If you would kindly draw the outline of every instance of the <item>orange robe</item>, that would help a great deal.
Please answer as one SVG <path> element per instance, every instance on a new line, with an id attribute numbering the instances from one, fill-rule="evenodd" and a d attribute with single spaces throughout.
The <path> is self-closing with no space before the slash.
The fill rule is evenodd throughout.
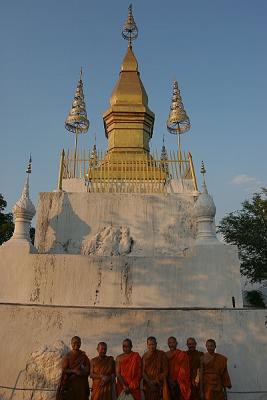
<path id="1" fill-rule="evenodd" d="M 169 367 L 169 376 L 174 383 L 175 381 L 178 385 L 177 390 L 171 390 L 171 394 L 173 399 L 185 400 L 189 400 L 191 392 L 190 377 L 189 360 L 186 352 L 176 349 L 175 352 L 167 352 L 168 361 Z"/>
<path id="2" fill-rule="evenodd" d="M 197 350 L 192 350 L 194 351 L 188 351 L 186 352 L 189 358 L 190 373 L 191 391 L 191 395 L 190 400 L 200 400 L 200 387 L 199 383 L 198 385 L 195 384 L 195 380 L 197 376 L 198 370 L 200 371 L 200 362 L 202 355 L 203 357 L 203 352 L 201 352 Z"/>
<path id="3" fill-rule="evenodd" d="M 201 364 L 202 370 L 202 382 L 203 388 L 204 400 L 224 400 L 224 396 L 223 389 L 226 387 L 231 386 L 231 381 L 228 373 L 227 366 L 227 358 L 221 354 L 215 353 L 212 359 L 208 361 L 205 360 L 205 354 L 202 358 Z"/>
<path id="4" fill-rule="evenodd" d="M 169 394 L 167 381 L 168 371 L 168 360 L 165 353 L 157 349 L 154 353 L 145 353 L 142 359 L 143 365 L 143 375 L 144 381 L 143 385 L 145 397 L 145 400 L 169 400 Z M 156 386 L 155 384 L 152 388 L 147 381 L 147 379 L 151 380 L 156 381 Z"/>
<path id="5" fill-rule="evenodd" d="M 59 386 L 57 391 L 56 398 L 58 400 L 89 400 L 89 387 L 88 378 L 90 370 L 90 362 L 84 351 L 79 350 L 77 353 L 72 351 L 67 354 L 63 359 L 62 364 L 62 373 Z M 73 373 L 68 372 L 68 370 L 75 370 L 82 375 L 77 375 Z"/>
<path id="6" fill-rule="evenodd" d="M 92 393 L 91 400 L 112 400 L 112 396 L 114 380 L 115 372 L 115 364 L 114 360 L 112 356 L 106 356 L 102 358 L 96 357 L 91 360 L 91 375 L 98 375 L 99 378 L 92 377 L 93 382 L 92 389 Z M 102 378 L 99 376 L 111 376 L 111 380 L 109 382 L 102 386 Z"/>
<path id="7" fill-rule="evenodd" d="M 140 384 L 142 376 L 142 370 L 141 359 L 140 355 L 136 352 L 131 352 L 128 354 L 123 354 L 118 357 L 117 362 L 118 374 L 121 375 L 125 383 L 129 387 L 130 391 L 133 396 L 135 400 L 140 400 L 141 398 Z M 118 396 L 123 391 L 123 387 L 120 381 L 117 379 L 117 390 Z"/>

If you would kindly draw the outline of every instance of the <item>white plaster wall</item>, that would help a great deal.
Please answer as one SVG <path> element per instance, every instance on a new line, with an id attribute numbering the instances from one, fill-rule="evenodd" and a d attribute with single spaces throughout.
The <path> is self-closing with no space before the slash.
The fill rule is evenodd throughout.
<path id="1" fill-rule="evenodd" d="M 10 305 L 0 304 L 0 318 L 1 322 L 0 337 L 0 357 L 1 361 L 0 376 L 0 386 L 22 387 L 25 377 L 25 366 L 31 352 L 39 349 L 46 345 L 51 346 L 55 341 L 62 340 L 68 344 L 71 337 L 78 334 L 82 339 L 82 347 L 87 353 L 90 358 L 95 357 L 97 341 L 103 340 L 107 342 L 109 354 L 116 355 L 121 352 L 121 341 L 126 337 L 132 337 L 135 350 L 143 354 L 145 347 L 146 336 L 155 335 L 158 339 L 159 348 L 167 350 L 166 342 L 169 335 L 175 335 L 178 339 L 180 347 L 184 349 L 187 336 L 195 336 L 200 349 L 204 350 L 204 344 L 207 338 L 214 338 L 217 342 L 217 351 L 227 356 L 233 387 L 232 392 L 244 392 L 267 391 L 266 371 L 267 349 L 267 343 L 266 339 L 267 329 L 266 310 L 196 310 L 192 309 L 184 310 L 148 310 L 66 307 Z M 267 399 L 267 394 L 234 394 L 228 393 L 229 400 L 260 400 Z M 11 391 L 7 389 L 0 389 L 0 400 L 10 400 Z M 12 398 L 18 400 L 21 393 L 15 391 Z"/>
<path id="2" fill-rule="evenodd" d="M 184 250 L 192 246 L 196 236 L 196 224 L 193 212 L 193 207 L 195 200 L 194 195 L 178 194 L 131 194 L 125 193 L 121 194 L 103 193 L 73 193 L 56 192 L 52 193 L 40 193 L 37 214 L 35 245 L 40 253 L 41 252 L 81 254 L 82 243 L 90 240 L 107 225 L 112 225 L 116 227 L 125 226 L 130 229 L 130 234 L 133 239 L 133 247 L 131 255 L 136 256 L 173 255 L 182 254 Z"/>
<path id="3" fill-rule="evenodd" d="M 70 192 L 79 192 L 77 193 L 83 192 L 87 192 L 87 186 L 86 182 L 84 178 L 70 178 L 68 179 L 63 179 L 62 182 L 62 187 L 63 191 Z"/>
<path id="4" fill-rule="evenodd" d="M 196 246 L 186 251 L 184 256 L 176 257 L 169 257 L 87 256 L 63 254 L 30 254 L 25 251 L 12 251 L 12 248 L 3 246 L 0 250 L 0 274 L 1 278 L 0 295 L 0 302 L 17 303 L 30 303 L 73 306 L 138 307 L 209 307 L 232 307 L 232 297 L 235 297 L 236 307 L 242 307 L 242 302 L 239 265 L 235 247 L 221 244 L 216 245 Z"/>

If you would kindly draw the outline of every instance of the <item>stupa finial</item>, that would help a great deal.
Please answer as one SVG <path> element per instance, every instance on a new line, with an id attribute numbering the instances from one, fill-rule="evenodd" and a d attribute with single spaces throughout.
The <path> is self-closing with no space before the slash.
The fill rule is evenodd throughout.
<path id="1" fill-rule="evenodd" d="M 29 160 L 26 172 L 27 174 L 31 174 L 32 170 L 32 162 L 31 153 L 29 159 Z"/>
<path id="2" fill-rule="evenodd" d="M 207 193 L 207 188 L 205 178 L 206 171 L 205 166 L 203 160 L 201 163 L 201 171 L 200 171 L 202 175 L 202 193 Z"/>
<path id="3" fill-rule="evenodd" d="M 138 29 L 133 16 L 132 9 L 132 4 L 130 4 L 128 8 L 128 16 L 124 24 L 122 32 L 122 35 L 125 40 L 128 40 L 128 44 L 130 48 L 132 44 L 132 41 L 136 39 L 138 36 Z"/>
<path id="4" fill-rule="evenodd" d="M 161 159 L 161 164 L 164 170 L 167 171 L 169 170 L 168 165 L 168 156 L 167 151 L 165 145 L 165 138 L 163 133 L 163 142 L 161 152 L 160 161 Z"/>
<path id="5" fill-rule="evenodd" d="M 74 162 L 74 178 L 76 174 L 76 162 L 77 146 L 77 142 L 78 134 L 85 133 L 89 130 L 89 121 L 87 117 L 86 107 L 85 102 L 83 90 L 82 71 L 81 67 L 80 74 L 80 78 L 78 82 L 76 90 L 72 104 L 72 106 L 67 117 L 65 121 L 65 128 L 70 132 L 75 133 L 75 139 Z"/>
<path id="6" fill-rule="evenodd" d="M 178 82 L 175 80 L 173 84 L 173 91 L 172 98 L 169 115 L 167 121 L 167 128 L 170 133 L 178 135 L 178 154 L 182 153 L 181 152 L 180 147 L 180 134 L 187 132 L 191 127 L 189 118 L 186 113 L 182 100 L 178 86 Z"/>

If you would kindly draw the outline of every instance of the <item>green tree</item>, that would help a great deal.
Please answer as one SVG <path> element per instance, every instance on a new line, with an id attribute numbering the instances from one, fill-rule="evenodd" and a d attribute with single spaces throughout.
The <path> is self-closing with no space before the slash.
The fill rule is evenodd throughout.
<path id="1" fill-rule="evenodd" d="M 237 245 L 239 253 L 239 257 L 241 262 L 241 271 L 242 275 L 246 276 L 250 279 L 252 283 L 267 281 L 267 189 L 262 187 L 262 191 L 254 194 L 251 200 L 247 200 L 242 203 L 242 209 L 228 214 L 221 221 L 218 230 L 222 235 L 224 239 L 227 243 Z"/>
<path id="2" fill-rule="evenodd" d="M 4 199 L 3 195 L 1 193 L 0 195 L 0 245 L 11 238 L 14 228 L 13 217 L 12 213 L 6 213 L 2 212 L 6 209 L 7 203 Z"/>
<path id="3" fill-rule="evenodd" d="M 252 290 L 250 291 L 245 291 L 244 294 L 246 300 L 251 306 L 256 307 L 265 308 L 265 305 L 264 296 L 260 291 L 256 290 Z"/>

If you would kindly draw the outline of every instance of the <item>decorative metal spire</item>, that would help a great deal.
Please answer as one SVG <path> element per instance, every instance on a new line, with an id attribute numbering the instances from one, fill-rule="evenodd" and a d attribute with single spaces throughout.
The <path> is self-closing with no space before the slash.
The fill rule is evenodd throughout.
<path id="1" fill-rule="evenodd" d="M 82 74 L 82 69 L 81 67 L 80 78 L 78 82 L 71 109 L 66 119 L 65 124 L 65 128 L 69 131 L 76 134 L 82 133 L 86 133 L 89 128 L 89 121 L 87 118 L 86 106 L 85 105 L 83 89 Z"/>
<path id="2" fill-rule="evenodd" d="M 83 89 L 82 72 L 82 67 L 80 73 L 80 78 L 78 82 L 71 109 L 65 121 L 65 128 L 70 132 L 75 133 L 75 140 L 74 163 L 74 178 L 76 173 L 76 164 L 77 146 L 77 142 L 78 134 L 85 133 L 88 131 L 90 123 L 87 117 L 86 107 L 84 97 Z"/>
<path id="3" fill-rule="evenodd" d="M 168 156 L 167 151 L 165 146 L 164 137 L 164 133 L 163 135 L 163 143 L 161 151 L 161 155 L 160 159 L 161 161 L 161 165 L 164 170 L 168 172 Z"/>
<path id="4" fill-rule="evenodd" d="M 32 170 L 32 162 L 31 153 L 30 156 L 26 172 L 27 174 L 31 174 Z"/>
<path id="5" fill-rule="evenodd" d="M 175 134 L 180 134 L 184 133 L 190 129 L 190 122 L 189 117 L 188 117 L 184 108 L 177 81 L 174 81 L 173 85 L 173 89 L 172 102 L 171 104 L 169 116 L 167 122 L 167 128 L 170 133 Z"/>
<path id="6" fill-rule="evenodd" d="M 133 16 L 132 11 L 132 4 L 130 4 L 128 10 L 128 15 L 127 19 L 124 24 L 122 32 L 122 35 L 125 40 L 128 40 L 128 44 L 131 48 L 132 41 L 136 39 L 138 36 L 138 29 Z"/>
<path id="7" fill-rule="evenodd" d="M 207 190 L 205 178 L 206 171 L 205 166 L 203 160 L 201 163 L 201 171 L 200 171 L 202 175 L 202 192 L 207 193 Z"/>
<path id="8" fill-rule="evenodd" d="M 94 136 L 94 143 L 93 148 L 91 154 L 90 161 L 90 165 L 91 167 L 95 167 L 97 165 L 98 161 L 98 157 L 96 143 L 96 133 Z"/>
<path id="9" fill-rule="evenodd" d="M 169 116 L 167 122 L 167 128 L 170 133 L 178 135 L 178 154 L 179 160 L 181 157 L 180 134 L 187 132 L 191 128 L 189 117 L 188 117 L 184 108 L 177 81 L 174 81 L 173 85 L 173 89 L 172 102 L 170 107 L 170 111 Z"/>

